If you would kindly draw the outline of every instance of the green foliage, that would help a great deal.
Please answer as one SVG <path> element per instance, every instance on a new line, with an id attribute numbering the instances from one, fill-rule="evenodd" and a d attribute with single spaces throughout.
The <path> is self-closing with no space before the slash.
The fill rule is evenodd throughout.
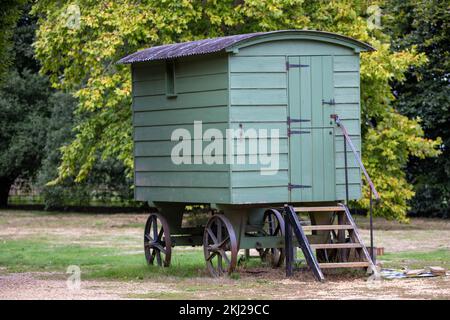
<path id="1" fill-rule="evenodd" d="M 45 144 L 47 123 L 50 114 L 47 102 L 51 94 L 47 78 L 24 69 L 21 75 L 17 70 L 11 70 L 8 75 L 8 81 L 5 81 L 0 87 L 0 127 L 2 128 L 0 132 L 0 148 L 2 151 L 0 154 L 0 182 L 2 194 L 0 196 L 0 205 L 5 207 L 10 186 L 16 178 L 23 178 L 27 179 L 33 176 L 40 165 Z"/>
<path id="2" fill-rule="evenodd" d="M 450 14 L 448 1 L 430 0 L 415 1 L 411 0 L 403 1 L 388 1 L 386 9 L 388 13 L 386 21 L 389 32 L 392 36 L 393 47 L 396 51 L 415 46 L 418 51 L 427 55 L 428 63 L 411 68 L 406 73 L 406 82 L 394 82 L 393 87 L 398 98 L 395 104 L 402 114 L 412 117 L 419 117 L 427 137 L 431 139 L 442 138 L 441 154 L 438 158 L 426 159 L 412 158 L 408 165 L 408 180 L 415 184 L 417 193 L 412 202 L 413 211 L 422 214 L 450 215 L 450 185 L 450 85 L 449 87 L 450 65 Z"/>
<path id="3" fill-rule="evenodd" d="M 364 162 L 368 165 L 371 176 L 375 177 L 383 199 L 381 215 L 404 220 L 407 208 L 405 200 L 412 197 L 413 192 L 401 172 L 412 152 L 425 156 L 436 156 L 435 146 L 439 143 L 422 138 L 423 134 L 416 122 L 396 113 L 391 104 L 393 97 L 390 86 L 391 80 L 403 81 L 405 72 L 409 66 L 419 66 L 425 62 L 425 57 L 411 48 L 393 53 L 390 48 L 390 38 L 381 30 L 369 28 L 366 13 L 368 5 L 378 1 L 349 0 L 335 1 L 292 0 L 202 1 L 162 1 L 158 0 L 130 1 L 79 1 L 78 5 L 81 13 L 79 19 L 70 3 L 63 5 L 58 1 L 44 0 L 36 3 L 33 10 L 40 17 L 36 48 L 37 56 L 42 64 L 42 72 L 49 74 L 52 83 L 55 87 L 74 92 L 79 101 L 77 113 L 84 118 L 76 127 L 76 135 L 72 143 L 64 147 L 58 182 L 72 176 L 77 181 L 85 180 L 97 161 L 98 151 L 103 159 L 112 157 L 120 160 L 131 170 L 133 165 L 132 154 L 130 95 L 130 73 L 127 67 L 114 65 L 116 61 L 128 53 L 154 45 L 231 34 L 269 30 L 303 28 L 316 29 L 340 33 L 369 43 L 376 47 L 377 52 L 362 55 L 362 103 L 364 134 L 369 136 L 371 141 L 382 140 L 387 149 L 381 152 L 364 144 Z M 387 163 L 384 152 L 392 155 Z M 360 205 L 367 206 L 367 201 L 363 200 Z M 390 196 L 391 192 L 401 196 Z M 80 23 L 67 23 L 74 20 Z M 396 179 L 398 183 L 391 184 Z"/>
<path id="4" fill-rule="evenodd" d="M 11 56 L 11 48 L 13 44 L 12 39 L 17 21 L 19 19 L 22 7 L 28 1 L 24 0 L 2 0 L 1 6 L 0 19 L 0 79 L 4 80 L 3 79 L 7 70 L 8 70 L 11 64 L 12 57 Z"/>
<path id="5" fill-rule="evenodd" d="M 73 127 L 78 120 L 74 115 L 77 100 L 68 94 L 60 92 L 56 92 L 50 99 L 49 103 L 52 107 L 51 114 L 47 128 L 47 137 L 44 151 L 45 155 L 38 176 L 38 183 L 42 189 L 42 197 L 46 209 L 64 208 L 70 206 L 86 206 L 91 204 L 93 200 L 102 203 L 109 203 L 114 200 L 124 203 L 132 198 L 131 179 L 126 177 L 123 164 L 116 160 L 112 159 L 101 160 L 97 162 L 87 178 L 81 183 L 75 183 L 72 178 L 68 178 L 59 184 L 55 185 L 52 184 L 48 185 L 48 182 L 57 178 L 58 174 L 58 168 L 61 163 L 61 146 L 66 145 L 74 138 Z"/>

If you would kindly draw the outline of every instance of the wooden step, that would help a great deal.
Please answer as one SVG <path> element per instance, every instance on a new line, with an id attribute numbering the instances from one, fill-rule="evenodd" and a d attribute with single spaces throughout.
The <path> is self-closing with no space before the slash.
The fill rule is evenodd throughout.
<path id="1" fill-rule="evenodd" d="M 338 230 L 350 230 L 354 229 L 354 226 L 350 225 L 310 225 L 306 226 L 303 226 L 303 230 L 306 231 L 319 231 Z"/>
<path id="2" fill-rule="evenodd" d="M 341 212 L 346 210 L 343 207 L 339 206 L 324 206 L 322 207 L 295 207 L 294 210 L 296 212 L 311 212 L 309 213 L 316 212 Z"/>
<path id="3" fill-rule="evenodd" d="M 363 247 L 362 244 L 358 243 L 333 243 L 329 244 L 312 244 L 310 245 L 312 249 L 336 249 L 355 248 L 361 248 Z"/>
<path id="4" fill-rule="evenodd" d="M 344 262 L 340 263 L 319 263 L 319 267 L 322 269 L 341 268 L 362 268 L 369 267 L 369 262 Z"/>

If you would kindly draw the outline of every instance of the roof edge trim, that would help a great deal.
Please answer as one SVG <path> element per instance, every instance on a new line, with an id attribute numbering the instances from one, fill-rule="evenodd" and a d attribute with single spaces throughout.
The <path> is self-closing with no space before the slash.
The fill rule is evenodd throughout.
<path id="1" fill-rule="evenodd" d="M 376 49 L 370 45 L 361 41 L 349 37 L 334 33 L 314 30 L 284 30 L 280 31 L 274 31 L 260 34 L 251 38 L 242 40 L 225 48 L 225 51 L 230 52 L 235 52 L 239 49 L 265 42 L 283 40 L 291 40 L 295 39 L 319 41 L 323 41 L 351 48 L 356 52 L 367 51 L 376 51 Z"/>

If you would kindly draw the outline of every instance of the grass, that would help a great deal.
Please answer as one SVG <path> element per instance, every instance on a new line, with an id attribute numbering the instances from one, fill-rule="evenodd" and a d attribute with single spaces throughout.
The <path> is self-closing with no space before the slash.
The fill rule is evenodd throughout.
<path id="1" fill-rule="evenodd" d="M 5 267 L 8 272 L 18 272 L 35 271 L 44 272 L 53 271 L 64 272 L 69 265 L 79 265 L 85 278 L 106 279 L 136 279 L 140 280 L 163 276 L 173 276 L 182 278 L 200 276 L 205 275 L 203 254 L 199 251 L 180 250 L 174 254 L 170 268 L 161 268 L 147 265 L 142 253 L 130 254 L 114 248 L 104 247 L 90 247 L 78 245 L 62 245 L 54 244 L 51 240 L 33 239 L 25 240 L 7 240 L 0 243 L 0 266 Z"/>
<path id="2" fill-rule="evenodd" d="M 440 266 L 445 268 L 450 269 L 450 250 L 446 249 L 439 249 L 434 251 L 424 252 L 417 252 L 413 251 L 394 253 L 388 253 L 378 258 L 384 261 L 384 267 L 393 268 L 400 268 L 406 266 L 411 269 L 428 267 L 431 266 Z"/>
<path id="3" fill-rule="evenodd" d="M 29 271 L 48 272 L 64 272 L 69 265 L 79 265 L 84 277 L 90 279 L 101 279 L 124 280 L 130 279 L 143 280 L 158 277 L 169 277 L 186 278 L 207 276 L 203 255 L 200 250 L 174 250 L 170 269 L 147 265 L 142 253 L 131 253 L 111 247 L 93 247 L 82 245 L 69 245 L 55 244 L 51 238 L 42 237 L 33 239 L 7 240 L 0 242 L 0 266 L 5 267 L 8 272 L 25 272 Z M 410 268 L 421 268 L 435 265 L 450 268 L 450 251 L 446 249 L 439 249 L 428 252 L 410 252 L 388 253 L 378 258 L 384 262 L 384 267 L 393 268 L 400 268 L 406 266 Z M 259 259 L 251 259 L 241 264 L 242 268 L 248 268 L 261 267 L 262 265 Z M 230 276 L 234 280 L 239 280 L 241 276 L 237 273 Z"/>
<path id="4" fill-rule="evenodd" d="M 411 291 L 419 297 L 450 297 L 450 279 L 443 277 L 420 282 L 413 279 L 384 282 L 379 292 L 366 285 L 366 275 L 334 274 L 326 275 L 328 282 L 321 284 L 315 283 L 309 271 L 296 272 L 294 279 L 285 279 L 283 269 L 276 271 L 256 257 L 242 262 L 236 273 L 223 279 L 212 279 L 206 271 L 202 248 L 178 247 L 173 248 L 170 269 L 147 265 L 144 258 L 142 243 L 142 231 L 147 216 L 140 214 L 117 214 L 113 215 L 80 213 L 33 212 L 22 210 L 0 210 L 0 274 L 19 278 L 5 297 L 15 297 L 15 289 L 24 292 L 30 290 L 16 273 L 29 272 L 27 277 L 60 281 L 65 286 L 67 266 L 78 265 L 81 269 L 83 280 L 92 279 L 90 292 L 94 295 L 109 290 L 119 297 L 150 299 L 216 299 L 245 298 L 256 299 L 332 297 L 337 298 L 356 296 L 369 298 L 392 294 L 401 297 L 411 297 Z M 380 229 L 376 234 L 379 238 L 377 244 L 386 248 L 386 254 L 379 257 L 385 267 L 398 269 L 404 267 L 411 269 L 433 266 L 440 266 L 450 269 L 449 230 L 450 224 L 446 221 L 414 219 L 409 227 L 390 222 L 376 221 Z M 41 297 L 52 297 L 52 293 L 44 288 L 37 294 Z M 303 258 L 299 251 L 297 259 Z"/>

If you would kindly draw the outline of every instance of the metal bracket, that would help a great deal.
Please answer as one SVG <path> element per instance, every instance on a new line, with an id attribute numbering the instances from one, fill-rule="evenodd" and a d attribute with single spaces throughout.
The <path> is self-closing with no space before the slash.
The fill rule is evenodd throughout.
<path id="1" fill-rule="evenodd" d="M 326 100 L 322 99 L 322 104 L 324 104 L 335 105 L 336 103 L 334 98 L 328 101 L 324 101 Z"/>
<path id="2" fill-rule="evenodd" d="M 290 68 L 294 68 L 309 67 L 309 65 L 301 64 L 291 64 L 288 62 L 286 62 L 286 70 L 289 70 Z"/>
<path id="3" fill-rule="evenodd" d="M 298 185 L 289 183 L 288 185 L 288 189 L 289 191 L 293 189 L 304 188 L 312 188 L 312 186 L 306 185 Z"/>
<path id="4" fill-rule="evenodd" d="M 290 125 L 292 123 L 308 122 L 312 121 L 311 120 L 305 119 L 293 119 L 289 117 L 287 117 L 287 124 Z"/>
<path id="5" fill-rule="evenodd" d="M 310 131 L 300 130 L 294 130 L 288 129 L 287 135 L 288 135 L 289 138 L 292 134 L 307 134 L 311 133 Z"/>

